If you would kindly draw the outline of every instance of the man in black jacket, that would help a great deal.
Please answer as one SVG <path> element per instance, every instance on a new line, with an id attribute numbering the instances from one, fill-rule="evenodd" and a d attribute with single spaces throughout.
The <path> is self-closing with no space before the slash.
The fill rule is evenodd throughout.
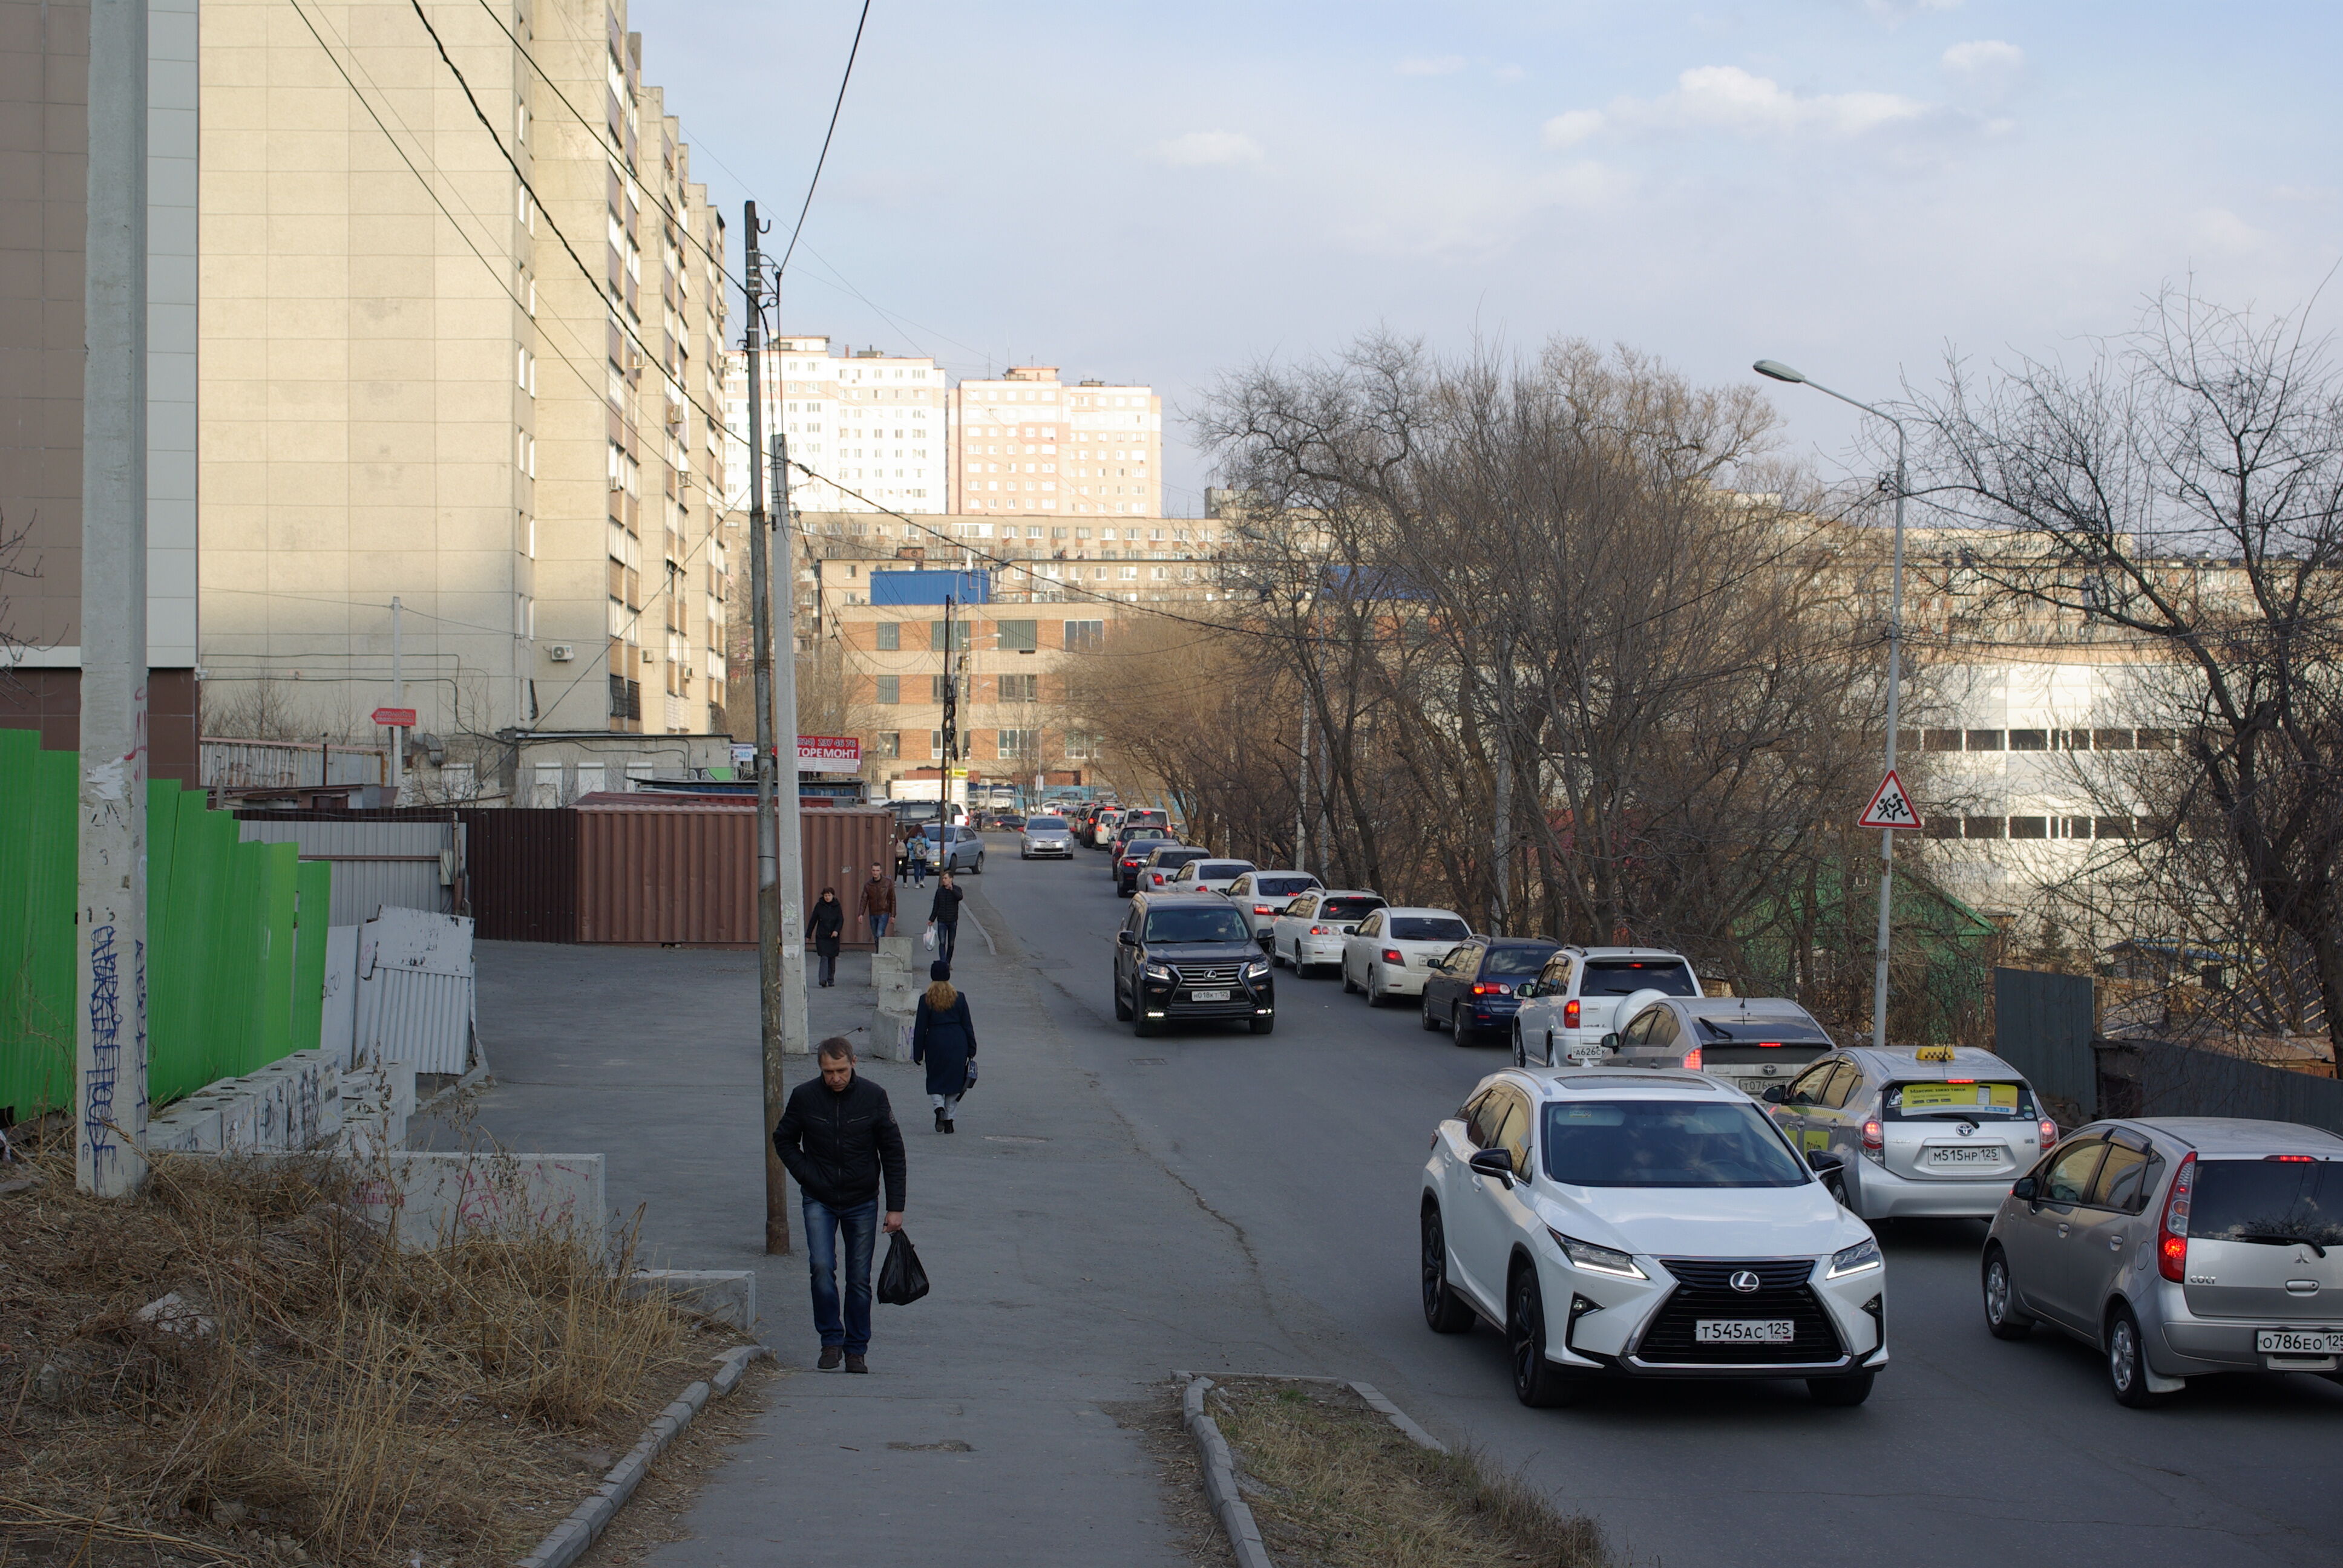
<path id="1" fill-rule="evenodd" d="M 907 1195 L 904 1142 L 884 1089 L 856 1075 L 853 1046 L 843 1037 L 830 1037 L 819 1044 L 820 1077 L 794 1090 L 772 1137 L 779 1155 L 800 1190 L 815 1323 L 821 1343 L 820 1369 L 866 1372 L 871 1314 L 871 1266 L 880 1218 L 879 1194 L 883 1181 L 885 1194 L 884 1231 L 900 1231 Z M 845 1244 L 846 1290 L 842 1314 L 837 1275 L 837 1241 L 842 1233 Z"/>
<path id="2" fill-rule="evenodd" d="M 935 933 L 937 960 L 948 964 L 951 961 L 956 946 L 957 930 L 963 892 L 955 883 L 952 872 L 947 869 L 941 872 L 931 907 L 930 924 Z"/>

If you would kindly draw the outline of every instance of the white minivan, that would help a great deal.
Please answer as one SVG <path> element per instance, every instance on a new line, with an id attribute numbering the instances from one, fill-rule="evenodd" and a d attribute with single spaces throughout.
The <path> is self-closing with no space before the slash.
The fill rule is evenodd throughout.
<path id="1" fill-rule="evenodd" d="M 1690 962 L 1678 952 L 1653 948 L 1565 946 L 1554 955 L 1530 986 L 1516 993 L 1522 998 L 1515 1015 L 1514 1054 L 1516 1064 L 1558 1064 L 1574 1060 L 1598 1060 L 1603 1038 L 1627 1021 L 1616 1012 L 1622 1000 L 1642 990 L 1670 997 L 1699 997 L 1704 994 Z"/>

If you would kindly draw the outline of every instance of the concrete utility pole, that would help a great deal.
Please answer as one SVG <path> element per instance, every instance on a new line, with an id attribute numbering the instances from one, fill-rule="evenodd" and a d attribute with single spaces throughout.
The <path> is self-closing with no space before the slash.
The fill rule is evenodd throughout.
<path id="1" fill-rule="evenodd" d="M 786 1107 L 781 953 L 782 923 L 776 800 L 778 763 L 773 726 L 773 640 L 764 482 L 760 369 L 761 261 L 756 203 L 744 203 L 746 324 L 744 344 L 747 363 L 750 508 L 749 552 L 757 769 L 757 900 L 759 964 L 759 988 L 767 1253 L 786 1254 L 791 1251 L 786 1171 L 770 1139 Z"/>
<path id="2" fill-rule="evenodd" d="M 940 772 L 937 819 L 939 825 L 939 868 L 949 867 L 949 807 L 957 756 L 957 696 L 959 686 L 954 662 L 954 647 L 957 638 L 954 618 L 955 597 L 948 592 L 944 600 L 944 646 L 942 662 L 945 681 L 941 721 L 941 749 L 943 753 Z"/>
<path id="3" fill-rule="evenodd" d="M 786 438 L 778 429 L 772 437 L 772 467 L 776 497 L 773 580 L 779 588 L 774 611 L 778 665 L 772 685 L 773 727 L 782 764 L 778 772 L 777 876 L 782 905 L 782 1028 L 784 1054 L 807 1054 L 810 1051 L 805 989 L 802 838 L 799 779 L 793 548 Z"/>
<path id="4" fill-rule="evenodd" d="M 77 1187 L 105 1197 L 125 1196 L 142 1182 L 147 1102 L 146 801 L 147 766 L 146 363 L 147 9 L 145 0 L 92 0 L 89 15 L 80 618 L 78 849 L 75 1100 Z"/>
<path id="5" fill-rule="evenodd" d="M 399 597 L 395 595 L 390 602 L 393 678 L 392 709 L 404 709 L 406 704 L 403 677 L 402 606 Z M 391 728 L 390 803 L 395 809 L 400 802 L 404 774 L 404 727 L 394 724 Z"/>

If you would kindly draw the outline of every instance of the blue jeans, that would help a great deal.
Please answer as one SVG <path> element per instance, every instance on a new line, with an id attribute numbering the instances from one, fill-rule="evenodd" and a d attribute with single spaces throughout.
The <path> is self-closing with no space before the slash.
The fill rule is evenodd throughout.
<path id="1" fill-rule="evenodd" d="M 935 922 L 937 936 L 937 956 L 940 960 L 949 964 L 952 960 L 956 947 L 957 921 L 944 922 Z"/>
<path id="2" fill-rule="evenodd" d="M 893 917 L 890 912 L 881 912 L 870 916 L 874 938 L 882 938 L 886 935 Z"/>
<path id="3" fill-rule="evenodd" d="M 872 1297 L 871 1272 L 880 1201 L 875 1197 L 858 1205 L 834 1209 L 801 1192 L 801 1211 L 806 1234 L 814 1322 L 822 1347 L 841 1346 L 847 1353 L 866 1354 L 870 1342 Z M 846 1255 L 846 1291 L 842 1321 L 837 1274 L 837 1234 L 843 1231 Z"/>

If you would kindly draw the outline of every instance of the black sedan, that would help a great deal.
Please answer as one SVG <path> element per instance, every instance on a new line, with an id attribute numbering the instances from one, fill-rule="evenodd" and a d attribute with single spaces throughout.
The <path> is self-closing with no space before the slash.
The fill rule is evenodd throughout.
<path id="1" fill-rule="evenodd" d="M 1560 944 L 1542 939 L 1477 938 L 1453 949 L 1429 971 L 1423 985 L 1422 1023 L 1426 1031 L 1449 1027 L 1458 1046 L 1473 1044 L 1483 1037 L 1508 1040 L 1522 986 L 1533 982 Z"/>

